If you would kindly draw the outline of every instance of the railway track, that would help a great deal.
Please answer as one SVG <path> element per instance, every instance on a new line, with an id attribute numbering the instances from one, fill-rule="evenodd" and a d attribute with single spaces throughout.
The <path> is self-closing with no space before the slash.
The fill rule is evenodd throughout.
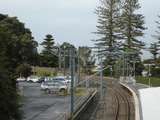
<path id="1" fill-rule="evenodd" d="M 112 116 L 114 116 L 113 120 L 135 120 L 134 115 L 134 105 L 133 103 L 131 94 L 121 86 L 119 85 L 115 85 L 115 86 L 111 88 L 111 93 L 113 96 L 115 102 L 116 103 L 112 105 L 116 106 L 113 108 L 115 108 L 113 113 L 116 114 Z"/>
<path id="2" fill-rule="evenodd" d="M 106 80 L 108 81 L 104 84 L 104 94 L 103 99 L 100 99 L 98 103 L 90 108 L 92 109 L 87 111 L 83 118 L 79 120 L 135 120 L 135 108 L 134 104 L 133 97 L 129 91 L 118 83 L 119 82 L 113 81 L 115 82 L 111 81 Z M 92 114 L 90 113 L 91 111 L 92 113 Z"/>

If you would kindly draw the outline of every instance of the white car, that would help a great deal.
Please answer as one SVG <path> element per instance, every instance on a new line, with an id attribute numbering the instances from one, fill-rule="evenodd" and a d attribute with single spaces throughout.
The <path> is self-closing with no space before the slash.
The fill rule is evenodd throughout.
<path id="1" fill-rule="evenodd" d="M 16 79 L 16 81 L 21 82 L 23 82 L 27 80 L 23 77 L 20 77 Z"/>
<path id="2" fill-rule="evenodd" d="M 39 81 L 39 77 L 35 76 L 31 76 L 27 78 L 27 82 L 34 82 L 35 83 Z"/>
<path id="3" fill-rule="evenodd" d="M 71 83 L 71 76 L 66 76 L 65 79 L 67 82 L 67 83 Z"/>
<path id="4" fill-rule="evenodd" d="M 64 76 L 59 76 L 52 78 L 52 81 L 56 81 L 61 82 L 67 85 L 68 83 L 68 82 L 65 78 Z"/>
<path id="5" fill-rule="evenodd" d="M 66 93 L 68 89 L 67 85 L 62 82 L 57 82 L 49 81 L 51 82 L 47 81 L 49 82 L 43 82 L 41 85 L 41 89 L 47 92 L 47 93 L 58 92 Z"/>

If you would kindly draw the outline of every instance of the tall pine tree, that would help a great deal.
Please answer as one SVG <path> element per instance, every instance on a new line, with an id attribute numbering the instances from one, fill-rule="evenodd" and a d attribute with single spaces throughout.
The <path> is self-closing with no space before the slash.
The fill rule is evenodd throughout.
<path id="1" fill-rule="evenodd" d="M 158 53 L 160 49 L 160 47 L 159 49 L 160 45 L 159 44 L 155 42 L 156 43 L 152 43 L 149 49 L 151 54 L 153 55 L 154 63 L 156 64 L 158 54 L 160 53 Z"/>
<path id="2" fill-rule="evenodd" d="M 115 56 L 112 54 L 116 51 L 118 51 L 118 49 L 117 49 L 119 46 L 118 40 L 121 38 L 120 31 L 120 25 L 119 21 L 120 13 L 120 1 L 118 0 L 101 0 L 101 6 L 99 6 L 96 10 L 96 14 L 98 15 L 98 19 L 97 32 L 94 32 L 100 36 L 100 38 L 94 41 L 97 43 L 95 43 L 98 47 L 102 47 L 103 49 L 104 50 L 100 51 L 100 54 L 105 55 L 107 58 L 108 63 L 106 64 L 113 64 L 110 62 L 112 62 Z"/>
<path id="3" fill-rule="evenodd" d="M 52 35 L 48 34 L 44 40 L 41 44 L 44 48 L 42 51 L 41 56 L 41 65 L 45 67 L 58 67 L 58 56 L 54 54 L 56 54 L 55 50 L 56 48 L 55 49 L 55 44 L 54 39 Z"/>
<path id="4" fill-rule="evenodd" d="M 155 31 L 156 33 L 157 34 L 152 36 L 157 39 L 158 43 L 160 43 L 160 20 L 159 20 L 157 21 L 156 22 L 157 26 L 157 30 Z M 158 15 L 158 19 L 160 19 L 160 15 Z"/>
<path id="5" fill-rule="evenodd" d="M 143 36 L 143 30 L 145 30 L 144 23 L 144 16 L 141 14 L 136 13 L 136 11 L 140 9 L 140 3 L 139 5 L 138 0 L 124 0 L 124 2 L 122 6 L 123 6 L 122 9 L 121 22 L 122 26 L 121 27 L 123 28 L 121 28 L 123 36 L 124 42 L 124 51 L 127 52 L 140 52 L 140 51 L 144 45 L 144 44 L 140 39 L 139 41 L 139 37 Z"/>

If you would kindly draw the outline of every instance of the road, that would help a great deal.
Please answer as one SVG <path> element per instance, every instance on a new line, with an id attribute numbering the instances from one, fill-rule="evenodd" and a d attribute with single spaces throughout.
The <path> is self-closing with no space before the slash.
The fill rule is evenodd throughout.
<path id="1" fill-rule="evenodd" d="M 47 94 L 43 91 L 40 88 L 40 84 L 38 83 L 33 83 L 21 82 L 23 83 L 19 83 L 19 88 L 21 89 L 22 101 L 23 120 L 65 120 L 69 117 L 70 113 L 70 99 L 71 97 L 69 95 L 65 96 L 61 96 L 57 94 Z M 74 100 L 74 110 L 78 109 L 88 98 L 92 92 L 93 91 L 95 91 L 91 89 L 87 89 L 89 90 L 84 93 L 86 94 L 79 95 L 75 95 Z"/>

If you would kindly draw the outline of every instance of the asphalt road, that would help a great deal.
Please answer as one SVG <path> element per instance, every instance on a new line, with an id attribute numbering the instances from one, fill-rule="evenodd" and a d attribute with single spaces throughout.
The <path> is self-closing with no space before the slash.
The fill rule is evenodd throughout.
<path id="1" fill-rule="evenodd" d="M 22 106 L 23 116 L 23 120 L 65 120 L 69 117 L 70 113 L 70 96 L 61 96 L 57 94 L 48 94 L 41 90 L 40 85 L 39 83 L 32 83 L 23 82 L 19 83 L 19 88 L 21 92 L 20 92 L 22 96 Z M 81 95 L 74 96 L 74 109 L 77 110 L 87 99 L 91 93 L 86 91 L 86 93 Z"/>
<path id="2" fill-rule="evenodd" d="M 40 89 L 40 84 L 36 83 L 19 83 L 19 84 L 21 91 L 22 96 L 23 94 L 22 100 L 22 104 L 23 118 L 24 116 L 23 120 L 62 120 L 66 118 L 69 114 L 70 98 L 69 96 L 59 96 L 55 94 L 49 94 L 51 95 L 44 93 L 45 92 Z"/>

